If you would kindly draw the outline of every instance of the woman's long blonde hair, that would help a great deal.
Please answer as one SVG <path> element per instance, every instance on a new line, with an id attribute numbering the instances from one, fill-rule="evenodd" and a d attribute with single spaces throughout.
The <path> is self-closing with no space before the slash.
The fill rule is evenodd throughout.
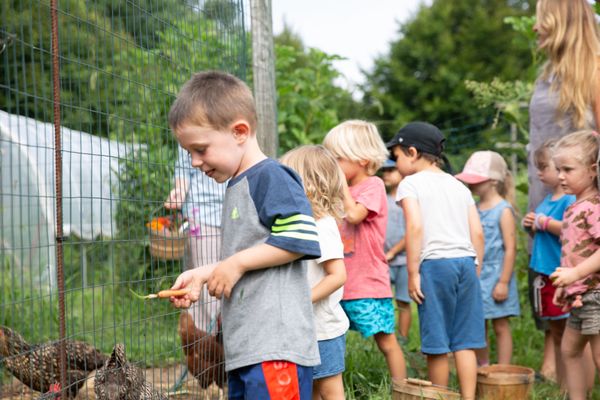
<path id="1" fill-rule="evenodd" d="M 281 163 L 295 170 L 300 176 L 303 182 L 306 194 L 311 204 L 315 220 L 329 215 L 338 219 L 343 216 L 343 181 L 345 178 L 342 171 L 339 166 L 335 157 L 323 145 L 305 145 L 289 151 L 280 158 Z"/>
<path id="2" fill-rule="evenodd" d="M 548 60 L 543 69 L 542 80 L 553 76 L 552 89 L 559 92 L 558 118 L 569 112 L 572 116 L 573 125 L 579 129 L 584 128 L 586 111 L 594 102 L 600 87 L 600 31 L 591 5 L 585 0 L 539 0 L 537 8 L 537 27 L 545 36 L 539 47 L 547 52 Z"/>

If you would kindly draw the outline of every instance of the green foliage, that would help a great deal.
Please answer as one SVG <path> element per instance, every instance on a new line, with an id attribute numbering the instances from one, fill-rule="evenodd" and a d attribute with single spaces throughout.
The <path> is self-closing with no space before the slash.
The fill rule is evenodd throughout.
<path id="1" fill-rule="evenodd" d="M 336 78 L 340 77 L 340 73 L 333 67 L 333 62 L 342 58 L 336 55 L 329 55 L 315 48 L 305 49 L 300 39 L 287 28 L 275 41 L 278 126 L 280 149 L 282 153 L 299 145 L 313 143 L 320 143 L 327 132 L 344 119 L 355 117 L 354 112 L 357 106 L 350 93 L 335 84 Z"/>
<path id="2" fill-rule="evenodd" d="M 515 1 L 491 0 L 476 2 L 468 0 L 446 1 L 437 0 L 429 7 L 421 7 L 414 19 L 401 26 L 399 38 L 391 44 L 390 53 L 376 60 L 374 70 L 367 75 L 367 82 L 363 88 L 365 105 L 369 108 L 371 119 L 381 120 L 380 127 L 385 137 L 391 136 L 402 124 L 411 120 L 424 120 L 438 125 L 443 129 L 465 126 L 488 120 L 493 114 L 473 107 L 471 96 L 463 84 L 464 80 L 487 81 L 495 77 L 505 80 L 521 77 L 531 64 L 529 47 L 514 30 L 503 22 L 505 17 L 532 13 L 534 1 Z"/>
<path id="3" fill-rule="evenodd" d="M 493 127 L 497 126 L 501 114 L 510 123 L 516 124 L 524 139 L 528 139 L 528 115 L 525 110 L 525 106 L 528 102 L 533 89 L 533 83 L 516 80 L 507 82 L 494 78 L 490 83 L 470 81 L 468 79 L 465 83 L 466 88 L 473 93 L 476 104 L 481 108 L 493 107 L 496 111 L 496 115 L 494 120 Z"/>

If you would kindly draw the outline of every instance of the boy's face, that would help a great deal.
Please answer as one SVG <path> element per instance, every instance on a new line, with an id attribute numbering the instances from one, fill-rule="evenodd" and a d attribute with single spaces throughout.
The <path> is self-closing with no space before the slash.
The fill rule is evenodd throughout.
<path id="1" fill-rule="evenodd" d="M 402 176 L 398 170 L 394 168 L 386 168 L 382 170 L 382 178 L 386 187 L 389 188 L 397 187 L 401 181 L 402 180 Z"/>
<path id="2" fill-rule="evenodd" d="M 244 149 L 243 145 L 247 137 L 244 133 L 240 134 L 235 124 L 228 130 L 217 130 L 211 127 L 195 125 L 190 123 L 185 123 L 175 131 L 177 139 L 182 147 L 187 150 L 191 158 L 191 166 L 199 169 L 209 177 L 220 183 L 224 182 L 229 179 L 237 175 L 241 165 L 244 153 Z"/>
<path id="3" fill-rule="evenodd" d="M 415 156 L 406 155 L 399 145 L 392 148 L 392 153 L 396 159 L 396 165 L 397 169 L 402 176 L 407 176 L 414 173 L 413 161 L 417 157 Z"/>
<path id="4" fill-rule="evenodd" d="M 354 179 L 364 171 L 364 166 L 362 162 L 349 160 L 341 158 L 336 159 L 347 181 L 351 183 Z"/>

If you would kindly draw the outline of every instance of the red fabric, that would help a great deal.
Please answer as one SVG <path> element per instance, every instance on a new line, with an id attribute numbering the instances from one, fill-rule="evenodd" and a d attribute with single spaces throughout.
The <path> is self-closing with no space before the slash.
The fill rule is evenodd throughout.
<path id="1" fill-rule="evenodd" d="M 262 368 L 266 384 L 271 400 L 300 400 L 300 394 L 297 369 L 296 364 L 285 361 L 268 361 L 262 363 Z"/>
<path id="2" fill-rule="evenodd" d="M 553 297 L 556 291 L 556 290 L 548 276 L 543 275 L 539 275 L 543 281 L 543 285 L 538 289 L 541 302 L 540 303 L 539 309 L 536 310 L 538 314 L 542 317 L 555 317 L 562 316 L 569 313 L 562 312 L 562 307 L 556 306 L 553 302 Z"/>

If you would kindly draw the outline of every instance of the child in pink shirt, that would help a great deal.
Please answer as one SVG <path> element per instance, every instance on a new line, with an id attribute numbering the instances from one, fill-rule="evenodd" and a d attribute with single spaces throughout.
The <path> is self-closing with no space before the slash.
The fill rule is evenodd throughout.
<path id="1" fill-rule="evenodd" d="M 558 178 L 566 193 L 576 195 L 576 201 L 565 210 L 561 235 L 562 250 L 561 257 L 561 265 L 550 277 L 558 288 L 554 297 L 555 304 L 564 306 L 570 313 L 561 344 L 561 350 L 565 366 L 568 393 L 571 400 L 586 399 L 586 378 L 583 353 L 586 343 L 590 343 L 596 368 L 600 367 L 600 196 L 598 188 L 598 175 L 600 148 L 600 135 L 593 131 L 580 131 L 565 136 L 557 142 L 553 156 L 554 163 L 559 173 Z"/>
<path id="2" fill-rule="evenodd" d="M 388 157 L 388 152 L 374 124 L 363 121 L 352 120 L 344 122 L 331 130 L 324 139 L 324 146 L 330 150 L 337 159 L 346 179 L 344 202 L 345 216 L 340 228 L 344 247 L 344 261 L 347 271 L 347 278 L 344 288 L 344 295 L 341 304 L 350 321 L 350 329 L 358 331 L 365 337 L 373 336 L 386 361 L 393 381 L 400 381 L 406 377 L 406 368 L 402 351 L 395 337 L 395 318 L 388 264 L 383 250 L 387 223 L 387 201 L 384 183 L 380 178 L 373 176 Z"/>

